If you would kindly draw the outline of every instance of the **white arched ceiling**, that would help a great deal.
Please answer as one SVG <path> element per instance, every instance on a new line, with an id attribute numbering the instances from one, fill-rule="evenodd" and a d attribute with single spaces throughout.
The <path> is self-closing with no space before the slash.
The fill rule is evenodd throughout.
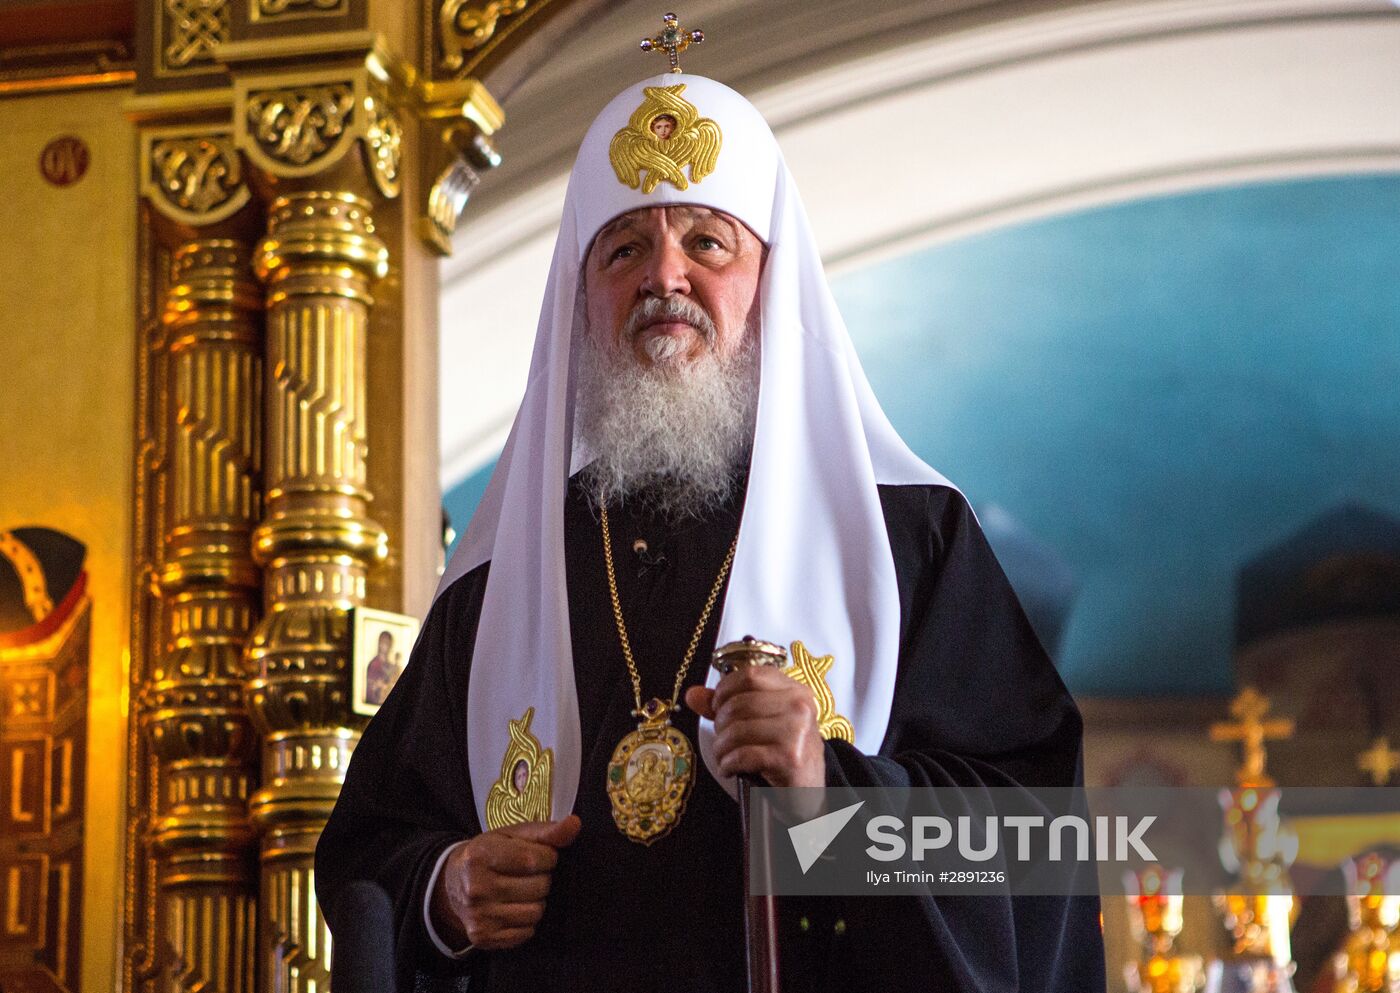
<path id="1" fill-rule="evenodd" d="M 831 272 L 976 231 L 1101 203 L 1217 184 L 1307 175 L 1400 170 L 1400 10 L 1380 0 L 1214 2 L 1168 0 L 1149 3 L 1107 2 L 1026 15 L 907 42 L 747 93 L 771 122 L 799 184 Z M 443 274 L 441 375 L 442 483 L 450 489 L 499 451 L 523 389 L 571 155 L 566 145 L 508 196 L 472 204 Z M 593 93 L 575 85 L 579 133 L 612 92 Z"/>

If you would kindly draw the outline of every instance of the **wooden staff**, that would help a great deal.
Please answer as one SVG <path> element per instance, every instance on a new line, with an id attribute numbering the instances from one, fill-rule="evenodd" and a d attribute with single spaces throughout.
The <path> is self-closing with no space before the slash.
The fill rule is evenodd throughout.
<path id="1" fill-rule="evenodd" d="M 745 933 L 748 990 L 752 993 L 780 993 L 778 951 L 776 899 L 773 894 L 771 834 L 771 818 L 762 818 L 756 827 L 756 840 L 751 815 L 751 788 L 762 783 L 757 777 L 742 773 L 738 778 L 738 798 L 743 844 L 743 876 Z M 783 666 L 788 659 L 784 647 L 747 636 L 740 641 L 729 643 L 715 650 L 712 659 L 712 666 L 723 674 L 754 666 Z M 750 852 L 756 844 L 764 877 L 763 893 L 752 893 Z"/>

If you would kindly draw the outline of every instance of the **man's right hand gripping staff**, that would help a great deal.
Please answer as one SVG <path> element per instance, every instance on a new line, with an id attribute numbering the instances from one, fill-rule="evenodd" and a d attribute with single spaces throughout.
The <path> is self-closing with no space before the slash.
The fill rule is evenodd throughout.
<path id="1" fill-rule="evenodd" d="M 485 950 L 509 949 L 528 941 L 543 913 L 559 851 L 573 843 L 582 825 L 575 814 L 561 820 L 518 824 L 487 831 L 452 848 L 439 872 L 431 895 L 430 912 L 434 929 L 445 944 L 454 949 L 479 948 Z"/>

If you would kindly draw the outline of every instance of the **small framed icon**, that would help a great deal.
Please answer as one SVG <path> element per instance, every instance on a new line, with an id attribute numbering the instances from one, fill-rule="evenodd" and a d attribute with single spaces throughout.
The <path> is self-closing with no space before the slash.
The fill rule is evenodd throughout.
<path id="1" fill-rule="evenodd" d="M 352 689 L 351 710 L 359 715 L 372 716 L 377 712 L 404 669 L 419 631 L 419 621 L 411 616 L 365 607 L 356 607 L 353 613 L 352 672 Z"/>

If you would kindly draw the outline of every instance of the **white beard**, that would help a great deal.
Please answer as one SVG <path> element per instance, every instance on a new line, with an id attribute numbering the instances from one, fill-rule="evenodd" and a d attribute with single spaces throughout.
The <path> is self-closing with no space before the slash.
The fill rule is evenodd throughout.
<path id="1" fill-rule="evenodd" d="M 631 351 L 631 335 L 624 332 L 621 346 L 603 345 L 586 333 L 580 336 L 575 418 L 577 437 L 596 458 L 579 475 L 594 506 L 636 498 L 671 520 L 701 517 L 727 501 L 745 472 L 751 448 L 757 408 L 759 371 L 757 334 L 746 332 L 743 347 L 732 357 L 721 360 L 709 346 L 693 362 L 677 362 L 683 344 L 670 336 L 653 338 L 645 346 L 655 365 L 644 367 Z"/>

